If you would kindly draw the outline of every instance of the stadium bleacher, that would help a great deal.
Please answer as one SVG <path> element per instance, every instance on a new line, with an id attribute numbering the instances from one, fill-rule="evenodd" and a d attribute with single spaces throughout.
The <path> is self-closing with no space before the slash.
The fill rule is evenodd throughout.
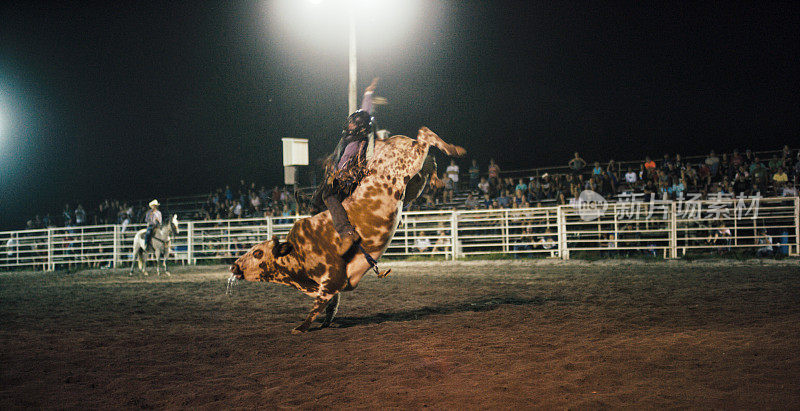
<path id="1" fill-rule="evenodd" d="M 702 173 L 710 159 L 709 155 L 696 155 L 682 158 L 678 163 L 671 155 L 655 161 L 656 170 L 645 168 L 645 160 L 621 161 L 606 161 L 599 163 L 600 174 L 595 173 L 589 164 L 578 173 L 566 165 L 502 171 L 499 184 L 493 184 L 490 190 L 490 199 L 499 199 L 506 190 L 513 196 L 516 181 L 521 178 L 527 184 L 541 186 L 550 185 L 546 193 L 534 193 L 532 189 L 524 193 L 527 206 L 547 206 L 567 203 L 584 189 L 592 188 L 612 200 L 625 192 L 653 193 L 674 198 L 673 186 L 683 179 L 689 184 L 687 173 Z M 748 190 L 758 189 L 769 195 L 786 196 L 796 195 L 800 170 L 800 151 L 785 146 L 782 150 L 753 152 L 749 150 L 720 154 L 713 175 L 702 177 L 707 181 L 683 187 L 683 192 L 700 192 L 703 198 L 718 191 L 732 192 L 739 166 L 743 166 Z M 218 188 L 209 193 L 163 198 L 162 209 L 169 213 L 176 213 L 184 220 L 205 220 L 218 218 L 257 217 L 310 211 L 307 204 L 296 204 L 294 195 L 281 194 L 283 201 L 273 198 L 276 194 L 287 192 L 288 187 L 277 187 L 272 190 L 256 189 L 256 183 L 240 181 L 237 188 Z M 407 208 L 413 210 L 492 208 L 483 199 L 483 193 L 471 185 L 465 173 L 461 173 L 461 178 L 451 200 L 443 201 L 442 189 L 428 187 L 421 197 Z M 113 208 L 113 212 L 104 212 L 102 206 L 87 208 L 87 223 L 121 223 L 127 218 L 136 223 L 143 217 L 144 205 L 150 200 L 132 201 L 133 206 L 117 201 L 104 200 L 108 208 Z M 29 220 L 27 229 L 61 225 L 67 221 L 74 224 L 75 218 L 53 218 L 43 212 L 44 218 L 37 216 Z M 629 185 L 624 182 L 624 173 L 629 169 L 636 172 L 641 185 Z M 786 172 L 786 182 L 778 182 L 773 177 L 779 168 Z M 470 206 L 466 200 L 471 193 L 476 198 L 478 206 Z M 519 202 L 510 201 L 510 209 L 522 206 Z M 251 202 L 255 194 L 261 206 L 254 206 Z M 308 194 L 314 187 L 306 187 L 299 189 Z M 241 211 L 236 210 L 237 201 L 241 206 Z M 769 175 L 754 175 L 759 172 Z"/>

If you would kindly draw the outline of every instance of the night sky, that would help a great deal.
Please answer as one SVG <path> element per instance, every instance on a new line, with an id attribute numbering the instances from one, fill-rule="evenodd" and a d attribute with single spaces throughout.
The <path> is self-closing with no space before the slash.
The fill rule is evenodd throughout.
<path id="1" fill-rule="evenodd" d="M 0 9 L 0 228 L 21 228 L 35 213 L 57 213 L 66 202 L 92 207 L 103 197 L 132 200 L 199 193 L 245 178 L 270 187 L 283 182 L 280 137 L 309 138 L 312 158 L 332 150 L 347 112 L 347 20 L 337 0 L 315 5 L 299 0 L 251 2 L 99 2 L 91 5 L 4 1 Z M 380 127 L 411 136 L 424 124 L 449 141 L 463 145 L 484 169 L 493 156 L 504 170 L 565 164 L 577 149 L 587 161 L 629 160 L 672 153 L 694 155 L 738 149 L 771 150 L 789 144 L 797 149 L 800 124 L 797 63 L 800 59 L 800 3 L 658 2 L 482 2 L 409 0 L 410 9 L 385 11 L 369 5 L 359 5 L 359 94 L 374 76 L 381 76 L 377 94 L 390 100 L 375 113 Z"/>

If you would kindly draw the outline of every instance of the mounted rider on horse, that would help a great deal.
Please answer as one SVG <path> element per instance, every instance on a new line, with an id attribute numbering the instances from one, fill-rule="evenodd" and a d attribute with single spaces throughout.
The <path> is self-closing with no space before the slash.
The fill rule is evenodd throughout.
<path id="1" fill-rule="evenodd" d="M 149 203 L 150 210 L 146 213 L 145 220 L 147 226 L 145 234 L 144 243 L 145 250 L 149 246 L 152 238 L 154 229 L 160 226 L 163 222 L 161 212 L 157 209 L 160 205 L 156 198 Z"/>
<path id="2" fill-rule="evenodd" d="M 150 209 L 147 213 L 145 219 L 147 225 L 146 229 L 139 230 L 134 237 L 133 242 L 133 260 L 131 266 L 130 273 L 132 274 L 137 261 L 140 269 L 147 276 L 146 267 L 148 250 L 151 250 L 155 255 L 157 272 L 160 276 L 160 271 L 163 267 L 164 272 L 169 275 L 166 265 L 166 261 L 170 254 L 173 237 L 179 233 L 179 223 L 177 218 L 177 214 L 173 214 L 165 224 L 162 219 L 162 215 L 158 208 L 159 204 L 157 200 L 154 200 L 149 203 Z"/>

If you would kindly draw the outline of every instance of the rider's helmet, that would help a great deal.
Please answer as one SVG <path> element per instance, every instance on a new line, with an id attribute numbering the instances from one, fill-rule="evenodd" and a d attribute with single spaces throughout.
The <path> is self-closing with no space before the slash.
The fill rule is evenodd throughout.
<path id="1" fill-rule="evenodd" d="M 344 136 L 366 137 L 372 132 L 373 124 L 370 114 L 364 110 L 358 110 L 348 116 L 347 121 L 343 129 L 342 134 Z"/>

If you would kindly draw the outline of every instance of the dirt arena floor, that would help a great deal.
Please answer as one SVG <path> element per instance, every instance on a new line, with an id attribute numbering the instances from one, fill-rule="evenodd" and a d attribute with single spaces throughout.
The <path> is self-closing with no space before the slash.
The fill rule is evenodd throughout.
<path id="1" fill-rule="evenodd" d="M 130 276 L 123 272 L 87 271 L 76 273 L 0 273 L 0 408 L 326 408 L 331 407 L 468 409 L 649 407 L 730 408 L 800 408 L 800 269 L 796 260 L 781 265 L 676 263 L 553 263 L 497 261 L 493 262 L 387 264 L 395 269 L 386 279 L 366 278 L 354 292 L 344 294 L 336 328 L 316 329 L 298 337 L 288 333 L 308 312 L 313 300 L 286 286 L 257 283 L 242 284 L 233 297 L 225 295 L 225 267 L 176 268 L 170 278 Z"/>

